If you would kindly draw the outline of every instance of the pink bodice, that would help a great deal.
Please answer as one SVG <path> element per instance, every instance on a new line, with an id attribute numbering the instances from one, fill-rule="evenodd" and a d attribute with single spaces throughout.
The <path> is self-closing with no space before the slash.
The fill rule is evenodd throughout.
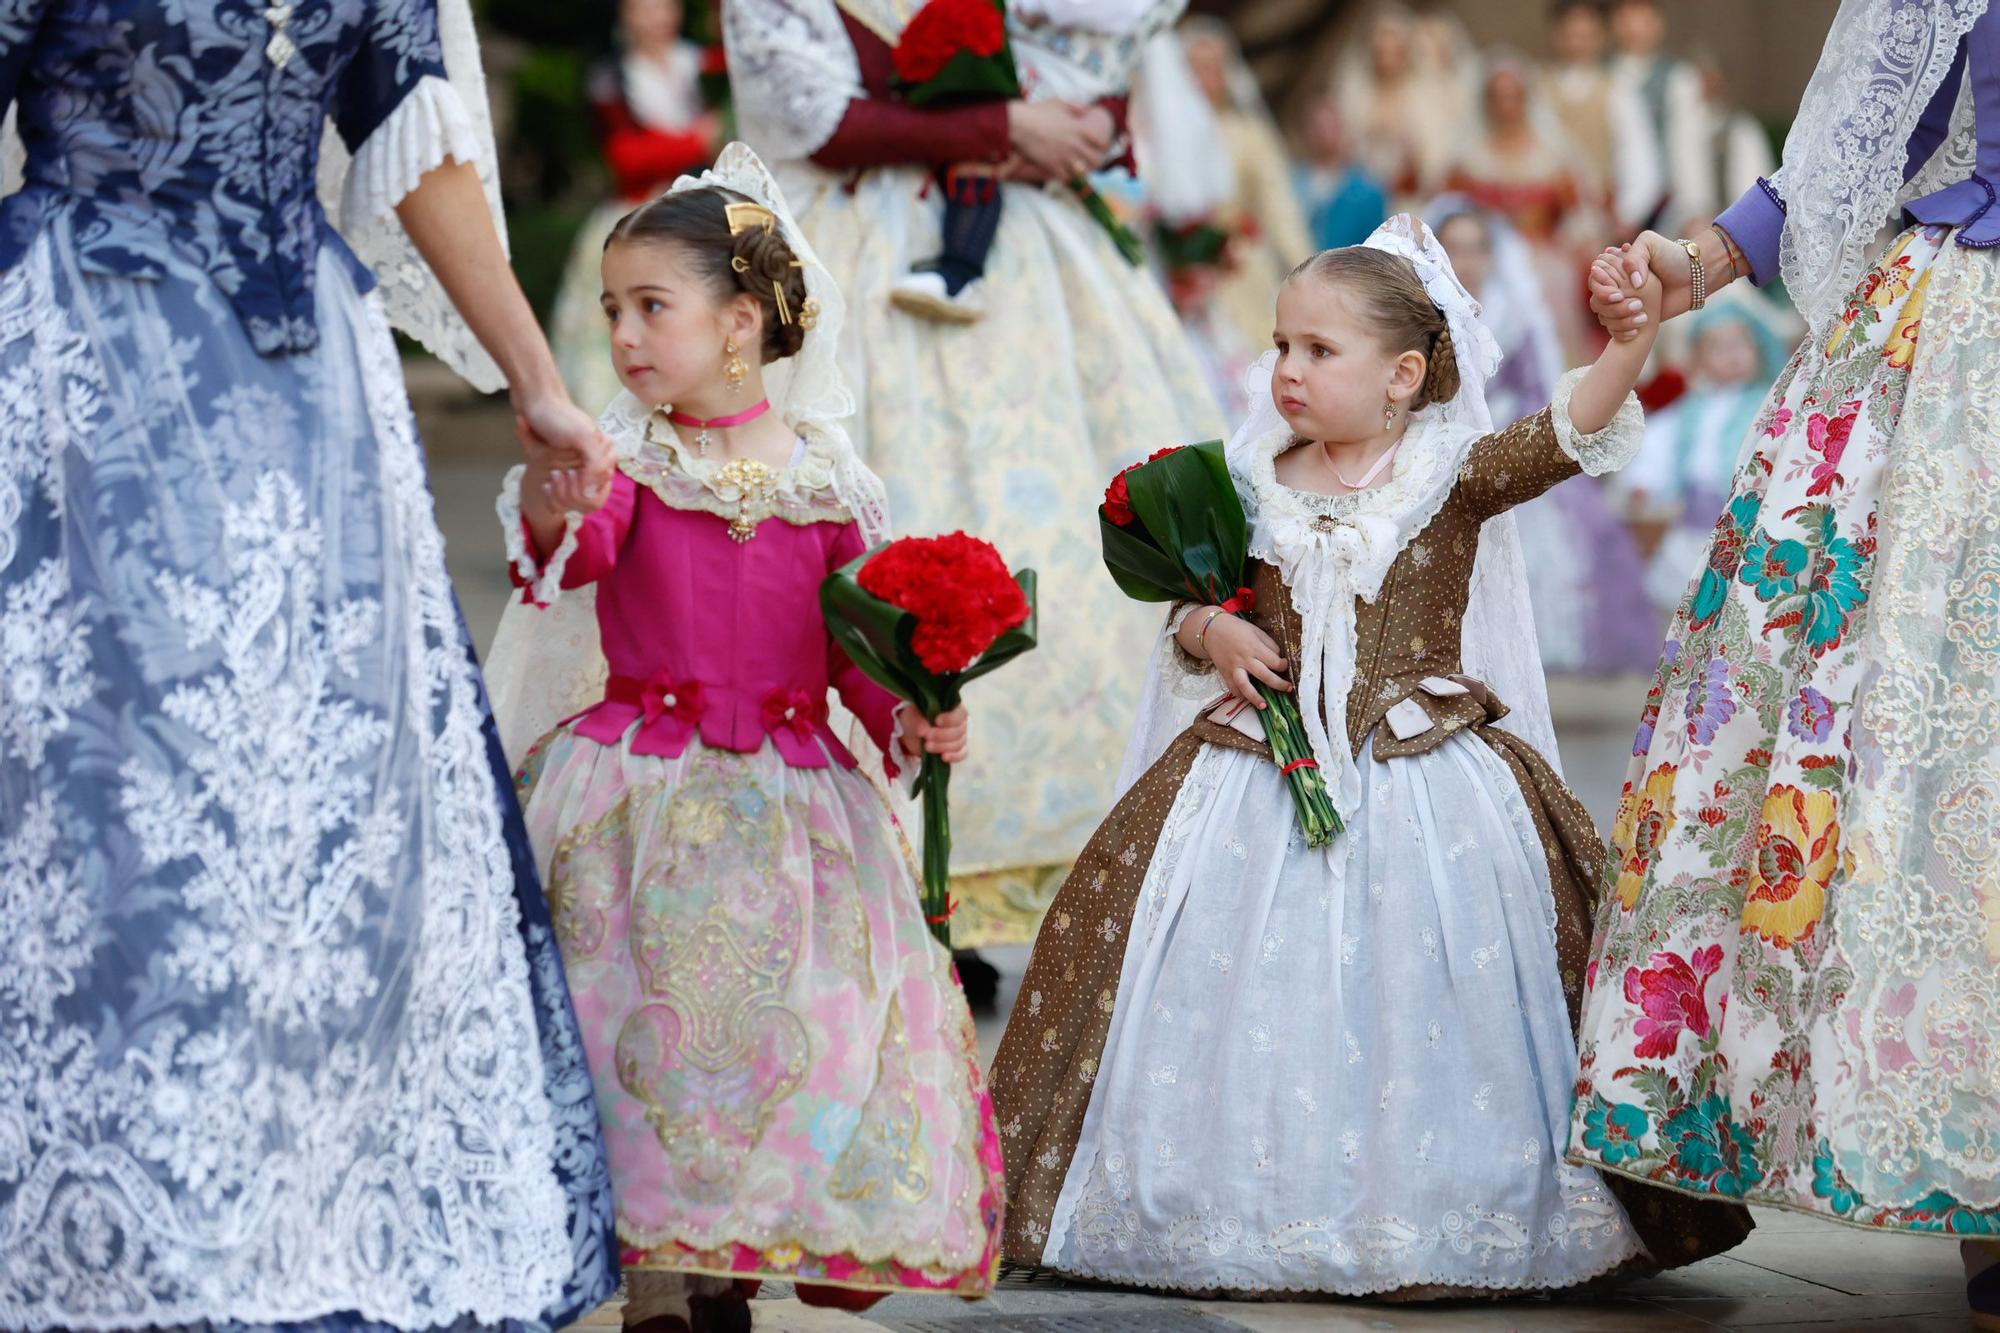
<path id="1" fill-rule="evenodd" d="M 817 597 L 824 577 L 865 550 L 854 522 L 794 522 L 775 516 L 764 519 L 745 543 L 732 538 L 729 521 L 712 512 L 672 507 L 621 471 L 605 507 L 583 519 L 559 575 L 562 589 L 596 584 L 596 612 L 610 677 L 605 698 L 573 718 L 576 734 L 614 746 L 637 724 L 633 753 L 678 757 L 697 733 L 709 747 L 749 753 L 770 739 L 788 764 L 798 768 L 853 767 L 856 760 L 827 725 L 829 688 L 834 689 L 889 759 L 897 699 L 859 671 L 831 639 Z M 518 568 L 513 579 L 532 597 Z"/>

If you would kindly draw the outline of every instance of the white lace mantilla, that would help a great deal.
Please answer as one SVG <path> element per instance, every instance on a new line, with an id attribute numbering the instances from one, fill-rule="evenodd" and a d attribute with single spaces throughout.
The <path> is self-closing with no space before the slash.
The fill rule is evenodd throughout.
<path id="1" fill-rule="evenodd" d="M 1903 197 L 1909 138 L 1949 68 L 1960 41 L 1988 7 L 1989 0 L 1842 0 L 1788 135 L 1774 185 L 1787 205 L 1779 258 L 1788 293 L 1811 327 L 1814 340 L 1822 343 L 1860 275 L 1870 248 Z M 1977 139 L 1969 98 L 1961 98 L 1946 143 L 1919 188 L 1933 189 L 1970 174 Z"/>

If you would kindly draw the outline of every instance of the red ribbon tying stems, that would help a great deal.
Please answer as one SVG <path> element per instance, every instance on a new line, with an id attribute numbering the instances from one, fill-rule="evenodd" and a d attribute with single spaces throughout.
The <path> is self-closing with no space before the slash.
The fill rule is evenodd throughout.
<path id="1" fill-rule="evenodd" d="M 1254 589 L 1246 586 L 1236 590 L 1235 594 L 1220 604 L 1219 609 L 1227 613 L 1236 614 L 1246 614 L 1254 612 L 1257 602 L 1257 596 Z"/>

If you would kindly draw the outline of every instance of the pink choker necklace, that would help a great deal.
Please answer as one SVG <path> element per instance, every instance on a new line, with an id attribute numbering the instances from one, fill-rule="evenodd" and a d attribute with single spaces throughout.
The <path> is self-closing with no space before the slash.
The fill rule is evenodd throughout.
<path id="1" fill-rule="evenodd" d="M 1329 465 L 1337 479 L 1352 492 L 1358 492 L 1369 488 L 1382 473 L 1397 454 L 1403 441 L 1401 437 L 1385 451 L 1359 480 L 1351 480 L 1328 458 Z"/>
<path id="2" fill-rule="evenodd" d="M 772 410 L 768 398 L 739 413 L 706 419 L 678 411 L 671 411 L 667 414 L 670 422 L 676 425 L 695 429 L 697 433 L 695 442 L 699 455 L 705 457 L 712 438 L 709 432 L 713 429 L 726 429 L 752 422 Z"/>

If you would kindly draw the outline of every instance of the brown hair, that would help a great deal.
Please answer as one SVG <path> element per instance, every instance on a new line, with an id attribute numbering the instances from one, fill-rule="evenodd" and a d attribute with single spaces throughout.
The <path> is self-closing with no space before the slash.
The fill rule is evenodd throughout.
<path id="1" fill-rule="evenodd" d="M 1393 353 L 1416 351 L 1426 359 L 1425 375 L 1408 408 L 1413 411 L 1452 399 L 1459 390 L 1460 377 L 1451 336 L 1445 318 L 1430 299 L 1414 267 L 1405 257 L 1359 245 L 1324 250 L 1297 266 L 1287 280 L 1304 275 L 1342 284 L 1359 297 L 1379 343 Z"/>
<path id="2" fill-rule="evenodd" d="M 764 364 L 789 357 L 801 350 L 806 330 L 799 321 L 807 300 L 804 272 L 778 229 L 750 226 L 732 236 L 726 212 L 727 204 L 748 202 L 743 195 L 717 187 L 704 187 L 662 195 L 621 218 L 604 243 L 607 250 L 614 244 L 669 241 L 682 246 L 716 299 L 725 302 L 744 292 L 758 300 L 763 313 L 761 359 Z M 775 291 L 782 286 L 789 320 L 780 318 Z"/>

